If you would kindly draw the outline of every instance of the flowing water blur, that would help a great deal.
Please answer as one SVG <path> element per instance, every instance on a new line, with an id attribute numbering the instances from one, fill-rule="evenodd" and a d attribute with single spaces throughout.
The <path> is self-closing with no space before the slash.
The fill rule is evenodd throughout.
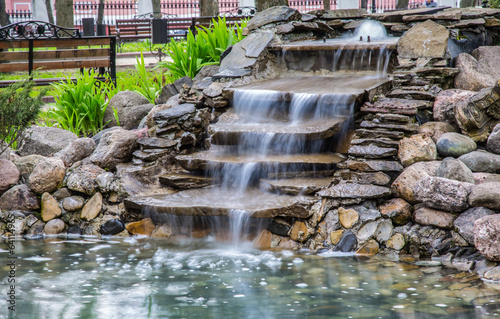
<path id="1" fill-rule="evenodd" d="M 454 273 L 440 267 L 422 267 L 375 258 L 367 258 L 350 255 L 328 255 L 294 254 L 288 251 L 275 252 L 254 250 L 250 247 L 216 243 L 212 240 L 196 241 L 169 241 L 130 238 L 123 240 L 102 240 L 94 239 L 74 240 L 52 239 L 41 241 L 16 241 L 16 253 L 18 258 L 17 281 L 17 318 L 263 318 L 494 318 L 499 316 L 500 289 L 498 285 L 483 282 L 471 273 Z M 9 318 L 5 298 L 0 299 L 0 318 Z M 6 260 L 8 251 L 0 250 L 1 260 Z M 2 264 L 2 274 L 7 274 L 7 267 Z M 6 287 L 2 285 L 2 295 L 6 297 Z"/>

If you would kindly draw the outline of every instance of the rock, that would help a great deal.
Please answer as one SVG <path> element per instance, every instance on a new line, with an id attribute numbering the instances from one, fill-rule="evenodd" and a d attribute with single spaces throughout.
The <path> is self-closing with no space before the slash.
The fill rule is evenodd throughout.
<path id="1" fill-rule="evenodd" d="M 477 207 L 481 206 L 495 210 L 500 210 L 500 182 L 490 182 L 474 186 L 469 196 L 469 202 L 470 206 Z"/>
<path id="2" fill-rule="evenodd" d="M 500 261 L 500 214 L 496 214 L 483 217 L 475 221 L 474 226 L 474 244 L 477 250 L 485 257 L 489 260 L 494 261 Z"/>
<path id="3" fill-rule="evenodd" d="M 82 160 L 87 157 L 90 156 L 95 149 L 96 145 L 93 139 L 89 138 L 78 138 L 69 145 L 60 151 L 54 154 L 54 157 L 59 157 L 64 163 L 68 167 L 72 166 L 76 162 Z"/>
<path id="4" fill-rule="evenodd" d="M 436 144 L 436 147 L 440 155 L 447 156 L 458 157 L 476 150 L 477 146 L 475 142 L 469 137 L 458 133 L 445 133 L 441 135 Z"/>
<path id="5" fill-rule="evenodd" d="M 392 222 L 389 220 L 382 220 L 378 225 L 376 231 L 375 229 L 374 238 L 380 243 L 384 243 L 390 239 L 393 233 L 394 228 Z"/>
<path id="6" fill-rule="evenodd" d="M 340 229 L 335 231 L 330 232 L 330 236 L 329 237 L 332 245 L 337 245 L 340 241 L 345 231 L 346 230 Z"/>
<path id="7" fill-rule="evenodd" d="M 279 223 L 278 223 L 273 220 L 271 220 L 271 221 L 267 227 L 266 229 L 272 233 L 277 235 L 280 236 L 284 237 L 288 236 L 288 234 L 291 228 L 289 226 Z"/>
<path id="8" fill-rule="evenodd" d="M 481 184 L 489 182 L 500 182 L 500 174 L 480 173 L 473 173 L 474 181 L 475 179 L 475 184 Z"/>
<path id="9" fill-rule="evenodd" d="M 149 113 L 153 108 L 155 104 L 147 103 L 148 104 L 139 105 L 125 108 L 118 113 L 118 117 L 120 121 L 120 126 L 126 130 L 130 130 L 138 128 L 141 122 Z"/>
<path id="10" fill-rule="evenodd" d="M 297 220 L 294 224 L 291 230 L 290 237 L 291 238 L 296 241 L 300 242 L 304 242 L 309 238 L 310 234 L 308 233 L 308 229 L 306 224 L 304 222 Z"/>
<path id="11" fill-rule="evenodd" d="M 373 160 L 360 161 L 354 160 L 347 160 L 337 164 L 338 168 L 354 170 L 355 171 L 359 171 L 372 172 L 376 171 L 393 172 L 400 172 L 404 169 L 399 162 L 395 161 Z"/>
<path id="12" fill-rule="evenodd" d="M 484 273 L 483 278 L 487 280 L 495 282 L 499 282 L 500 280 L 500 266 L 498 266 Z"/>
<path id="13" fill-rule="evenodd" d="M 120 91 L 111 98 L 108 104 L 108 106 L 105 112 L 103 122 L 105 123 L 109 123 L 108 126 L 116 126 L 117 124 L 114 113 L 116 112 L 119 116 L 120 124 L 123 125 L 121 116 L 126 112 L 126 110 L 134 107 L 148 104 L 151 102 L 146 98 L 138 93 L 131 91 L 128 90 L 124 91 Z M 143 117 L 147 114 L 146 112 Z"/>
<path id="14" fill-rule="evenodd" d="M 249 58 L 259 58 L 273 38 L 273 33 L 269 32 L 260 32 L 256 33 L 252 33 L 240 42 L 242 42 L 242 48 L 246 51 L 245 56 Z"/>
<path id="15" fill-rule="evenodd" d="M 426 176 L 435 176 L 437 169 L 441 162 L 437 161 L 432 161 L 430 162 L 419 162 L 412 165 L 406 168 L 396 179 L 391 186 L 391 188 L 395 196 L 400 197 L 412 204 L 414 204 L 418 201 L 415 198 L 413 190 L 414 185 L 422 178 Z"/>
<path id="16" fill-rule="evenodd" d="M 114 179 L 114 174 L 110 172 L 106 172 L 97 176 L 96 181 L 96 183 L 99 188 L 101 192 L 108 192 L 112 183 Z"/>
<path id="17" fill-rule="evenodd" d="M 367 158 L 372 159 L 380 158 L 389 157 L 393 156 L 397 154 L 397 148 L 381 147 L 374 145 L 352 145 L 348 151 L 348 155 Z"/>
<path id="18" fill-rule="evenodd" d="M 439 93 L 436 97 L 433 108 L 433 116 L 435 121 L 445 122 L 449 124 L 455 128 L 458 128 L 455 118 L 455 105 L 462 103 L 468 103 L 469 99 L 477 93 L 469 90 L 449 89 L 450 90 L 445 90 Z"/>
<path id="19" fill-rule="evenodd" d="M 374 235 L 376 230 L 377 230 L 378 224 L 376 221 L 371 221 L 366 223 L 358 229 L 357 233 L 357 237 L 358 241 L 363 242 L 364 242 Z"/>
<path id="20" fill-rule="evenodd" d="M 70 226 L 67 232 L 68 236 L 79 236 L 83 234 L 85 232 L 80 227 L 76 226 Z"/>
<path id="21" fill-rule="evenodd" d="M 416 200 L 424 203 L 427 207 L 434 208 L 449 212 L 461 212 L 469 208 L 468 197 L 474 185 L 438 177 L 427 176 L 422 178 L 417 182 L 415 184 L 413 190 Z"/>
<path id="22" fill-rule="evenodd" d="M 425 207 L 423 207 L 416 210 L 413 215 L 413 218 L 416 223 L 423 225 L 433 226 L 445 229 L 452 229 L 454 220 L 456 215 L 450 213 Z"/>
<path id="23" fill-rule="evenodd" d="M 43 193 L 41 197 L 41 216 L 43 221 L 46 222 L 60 216 L 62 213 L 62 211 L 58 204 L 58 202 L 48 193 Z"/>
<path id="24" fill-rule="evenodd" d="M 132 235 L 142 235 L 151 236 L 152 232 L 154 231 L 156 227 L 152 220 L 150 218 L 146 218 L 136 222 L 127 223 L 126 228 Z"/>
<path id="25" fill-rule="evenodd" d="M 39 163 L 34 169 L 29 178 L 29 185 L 32 190 L 36 193 L 41 194 L 45 192 L 52 192 L 56 190 L 61 184 L 63 180 L 66 173 L 66 168 L 63 161 L 58 158 L 54 157 L 52 158 L 48 158 Z"/>
<path id="26" fill-rule="evenodd" d="M 430 121 L 432 122 L 427 122 L 421 125 L 418 129 L 418 134 L 423 134 L 423 135 L 431 137 L 434 142 L 437 142 L 438 139 L 442 134 L 450 132 L 456 132 L 455 128 L 451 125 L 445 122 L 434 122 Z M 434 116 L 436 116 L 436 113 L 434 113 Z"/>
<path id="27" fill-rule="evenodd" d="M 500 173 L 500 155 L 490 153 L 483 151 L 476 151 L 463 155 L 458 158 L 461 161 L 473 172 L 479 172 L 490 173 L 495 174 Z"/>
<path id="28" fill-rule="evenodd" d="M 40 207 L 39 198 L 31 191 L 27 185 L 21 184 L 11 188 L 3 194 L 0 198 L 0 209 L 3 210 L 10 211 L 14 210 L 31 211 L 38 210 Z"/>
<path id="29" fill-rule="evenodd" d="M 162 225 L 157 226 L 155 230 L 152 232 L 151 237 L 156 238 L 171 238 L 174 233 L 174 231 L 171 226 L 170 226 L 166 224 L 162 224 Z"/>
<path id="30" fill-rule="evenodd" d="M 360 198 L 364 199 L 375 198 L 387 197 L 391 195 L 390 189 L 386 187 L 374 185 L 370 185 L 354 183 L 339 183 L 339 184 L 332 186 L 321 191 L 317 192 L 318 195 L 324 197 L 340 198 L 345 199 L 355 199 Z"/>
<path id="31" fill-rule="evenodd" d="M 117 164 L 127 162 L 131 159 L 133 151 L 136 148 L 138 136 L 133 132 L 119 129 L 109 132 L 103 135 L 96 149 L 90 157 L 90 161 L 104 169 L 115 169 Z"/>
<path id="32" fill-rule="evenodd" d="M 372 184 L 382 186 L 387 186 L 391 181 L 391 177 L 383 172 L 367 172 L 365 173 L 348 170 L 337 170 L 334 174 L 334 180 L 345 181 L 351 182 L 355 182 L 361 184 Z"/>
<path id="33" fill-rule="evenodd" d="M 196 108 L 194 104 L 187 103 L 183 103 L 161 111 L 156 112 L 153 117 L 154 122 L 161 128 L 177 123 L 179 118 L 182 118 L 192 114 L 196 113 Z"/>
<path id="34" fill-rule="evenodd" d="M 397 53 L 402 58 L 444 58 L 446 55 L 447 43 L 449 36 L 449 32 L 445 27 L 430 20 L 414 25 L 411 29 L 404 33 L 398 42 Z"/>
<path id="35" fill-rule="evenodd" d="M 474 207 L 476 208 L 471 208 L 464 212 L 459 215 L 455 220 L 453 224 L 455 230 L 462 238 L 466 240 L 469 245 L 474 245 L 474 222 L 479 219 L 483 217 L 496 214 L 495 212 L 487 208 L 481 207 Z"/>
<path id="36" fill-rule="evenodd" d="M 497 124 L 489 136 L 487 140 L 487 149 L 496 154 L 500 154 L 500 124 Z"/>
<path id="37" fill-rule="evenodd" d="M 347 252 L 354 252 L 357 246 L 357 239 L 355 235 L 353 233 L 346 231 L 342 237 L 337 245 L 335 246 L 334 251 Z"/>
<path id="38" fill-rule="evenodd" d="M 399 141 L 398 158 L 403 166 L 407 167 L 417 162 L 426 161 L 432 161 L 436 159 L 437 155 L 436 146 L 433 140 L 429 137 L 422 135 L 412 135 L 411 137 L 405 138 Z"/>
<path id="39" fill-rule="evenodd" d="M 389 248 L 399 251 L 404 248 L 404 247 L 406 243 L 404 237 L 401 233 L 396 233 L 386 242 L 386 246 Z"/>
<path id="40" fill-rule="evenodd" d="M 402 225 L 406 224 L 411 221 L 412 206 L 402 198 L 394 198 L 385 202 L 381 205 L 378 208 L 381 214 L 385 218 L 390 218 L 394 224 L 398 225 Z"/>
<path id="41" fill-rule="evenodd" d="M 65 228 L 66 225 L 65 224 L 61 219 L 52 219 L 45 224 L 44 231 L 46 235 L 55 235 L 63 232 Z"/>
<path id="42" fill-rule="evenodd" d="M 358 249 L 356 253 L 362 255 L 374 255 L 378 253 L 379 249 L 379 244 L 373 239 L 369 241 L 360 248 Z"/>
<path id="43" fill-rule="evenodd" d="M 115 235 L 125 230 L 125 226 L 123 222 L 119 219 L 113 219 L 109 220 L 103 224 L 101 226 L 99 230 L 100 234 L 105 235 Z"/>
<path id="44" fill-rule="evenodd" d="M 62 202 L 62 207 L 67 211 L 71 212 L 76 211 L 80 209 L 84 206 L 84 198 L 80 196 L 72 196 L 65 198 Z"/>
<path id="45" fill-rule="evenodd" d="M 34 155 L 30 155 L 18 158 L 13 160 L 13 162 L 19 170 L 21 178 L 26 181 L 28 180 L 30 175 L 35 167 L 46 158 L 46 157 L 39 155 L 32 154 Z"/>
<path id="46" fill-rule="evenodd" d="M 197 76 L 193 79 L 187 76 L 181 77 L 183 78 L 178 79 L 173 83 L 165 85 L 162 89 L 160 93 L 155 100 L 155 105 L 163 104 L 167 103 L 168 100 L 174 96 L 178 95 L 182 90 L 183 85 L 186 85 L 188 87 L 192 87 L 194 82 L 198 77 L 198 75 L 204 77 L 209 76 L 207 70 L 208 66 L 204 66 L 200 71 Z M 216 66 L 216 67 L 218 71 L 218 66 Z"/>
<path id="47" fill-rule="evenodd" d="M 97 177 L 106 172 L 105 170 L 96 165 L 92 164 L 80 164 L 82 165 L 75 166 L 68 170 L 65 181 L 68 188 L 71 190 L 87 194 L 88 195 L 94 195 L 97 191 L 98 187 L 97 182 Z"/>
<path id="48" fill-rule="evenodd" d="M 237 69 L 247 69 L 253 67 L 257 61 L 257 59 L 261 57 L 269 44 L 273 38 L 273 33 L 269 32 L 256 32 L 250 34 L 244 39 L 234 45 L 231 51 L 221 62 L 219 72 L 222 73 L 226 70 Z M 219 83 L 215 82 L 211 86 Z"/>
<path id="49" fill-rule="evenodd" d="M 5 159 L 0 159 L 0 194 L 3 194 L 7 190 L 18 182 L 20 177 L 20 172 L 14 163 L 9 160 Z"/>
<path id="50" fill-rule="evenodd" d="M 102 196 L 100 193 L 96 193 L 83 207 L 81 214 L 81 219 L 89 221 L 92 220 L 98 216 L 102 208 L 103 200 Z"/>
<path id="51" fill-rule="evenodd" d="M 277 7 L 272 7 L 263 11 L 256 13 L 253 18 L 248 21 L 245 32 L 251 31 L 266 25 L 272 23 L 284 22 L 298 20 L 302 17 L 299 11 L 286 6 L 275 6 Z"/>
<path id="52" fill-rule="evenodd" d="M 179 189 L 187 189 L 205 187 L 213 184 L 213 179 L 210 177 L 196 175 L 192 174 L 184 173 L 169 173 L 159 177 L 159 180 L 162 185 Z"/>
<path id="53" fill-rule="evenodd" d="M 269 249 L 272 247 L 272 237 L 273 237 L 272 233 L 265 229 L 261 231 L 261 233 L 254 239 L 253 244 L 253 246 L 257 249 L 262 249 L 260 250 Z"/>
<path id="54" fill-rule="evenodd" d="M 436 177 L 440 177 L 453 180 L 474 184 L 475 182 L 473 174 L 471 170 L 461 161 L 452 157 L 447 157 L 442 161 L 440 165 L 436 171 Z"/>
<path id="55" fill-rule="evenodd" d="M 459 68 L 460 72 L 455 78 L 455 87 L 461 89 L 474 91 L 478 91 L 484 88 L 494 86 L 497 81 L 500 77 L 500 70 L 498 66 L 500 63 L 500 47 L 494 46 L 485 46 L 475 49 L 471 54 L 465 53 L 459 54 L 454 64 Z"/>
<path id="56" fill-rule="evenodd" d="M 66 147 L 70 143 L 78 138 L 75 134 L 69 131 L 62 129 L 51 127 L 46 127 L 32 126 L 22 133 L 22 141 L 19 147 L 19 155 L 24 156 L 35 154 L 49 157 Z"/>
<path id="57" fill-rule="evenodd" d="M 342 207 L 338 208 L 339 220 L 341 224 L 344 228 L 350 229 L 354 224 L 358 222 L 359 218 L 359 215 L 355 210 L 351 209 L 346 209 Z"/>

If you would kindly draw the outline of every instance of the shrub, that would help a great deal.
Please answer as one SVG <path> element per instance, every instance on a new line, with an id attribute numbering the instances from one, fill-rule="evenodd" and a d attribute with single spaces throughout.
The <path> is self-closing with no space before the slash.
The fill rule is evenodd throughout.
<path id="1" fill-rule="evenodd" d="M 34 86 L 34 82 L 30 80 L 24 80 L 13 84 L 0 92 L 0 155 L 9 147 L 14 147 L 19 140 L 21 133 L 35 121 L 43 104 L 42 99 L 48 89 L 41 90 L 38 94 L 33 91 Z"/>

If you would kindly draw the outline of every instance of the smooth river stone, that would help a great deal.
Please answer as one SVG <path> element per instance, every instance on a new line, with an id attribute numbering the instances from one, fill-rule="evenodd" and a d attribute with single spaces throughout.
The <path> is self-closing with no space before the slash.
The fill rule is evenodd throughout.
<path id="1" fill-rule="evenodd" d="M 445 156 L 458 157 L 476 150 L 477 146 L 475 142 L 469 137 L 458 133 L 451 132 L 449 133 L 445 133 L 440 136 L 436 143 L 437 150 L 441 156 Z"/>

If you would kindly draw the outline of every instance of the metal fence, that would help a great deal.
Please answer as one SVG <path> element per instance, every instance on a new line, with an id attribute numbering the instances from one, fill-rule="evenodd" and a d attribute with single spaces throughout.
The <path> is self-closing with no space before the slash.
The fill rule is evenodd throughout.
<path id="1" fill-rule="evenodd" d="M 20 10 L 22 11 L 7 11 L 7 14 L 11 23 L 15 23 L 20 22 L 32 20 L 32 14 L 30 11 L 26 11 Z"/>

